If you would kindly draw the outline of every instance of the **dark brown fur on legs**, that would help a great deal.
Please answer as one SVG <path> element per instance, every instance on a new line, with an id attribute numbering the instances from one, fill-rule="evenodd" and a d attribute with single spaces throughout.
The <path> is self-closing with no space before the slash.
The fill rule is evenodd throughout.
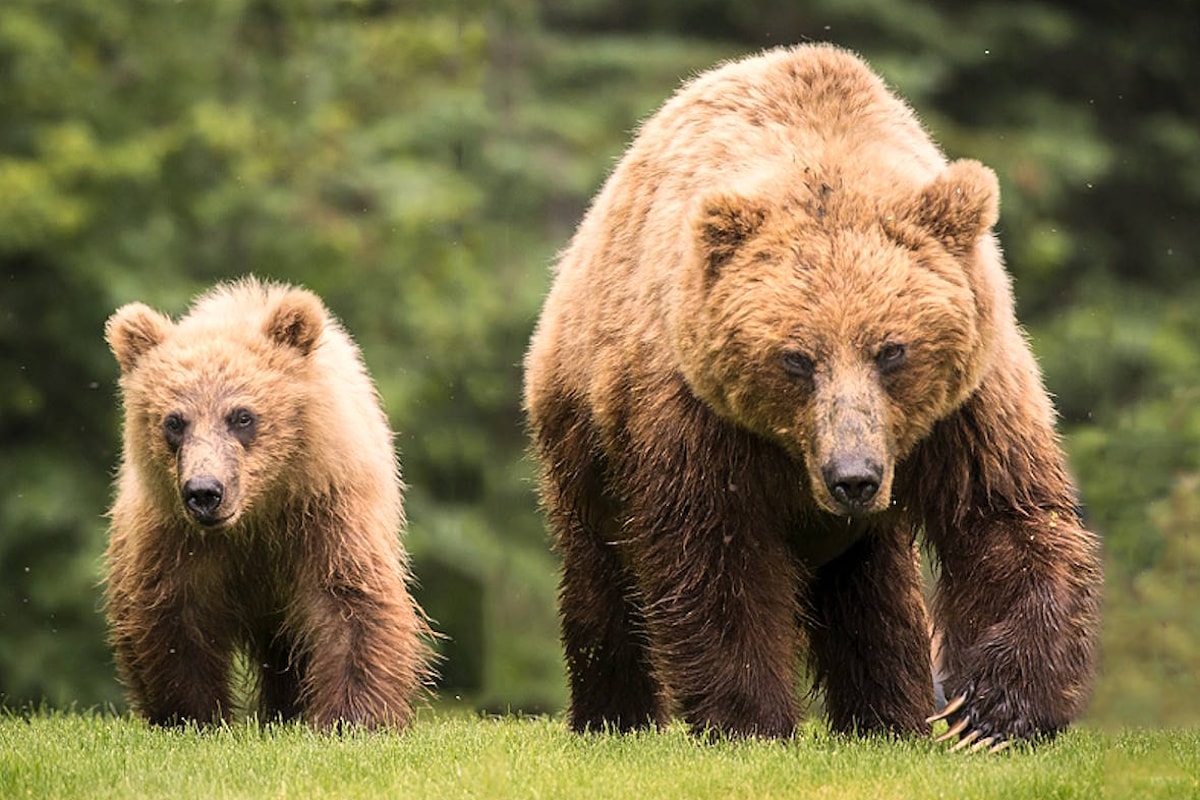
<path id="1" fill-rule="evenodd" d="M 927 623 L 912 545 L 920 532 L 942 566 L 934 622 L 941 636 L 946 690 L 962 699 L 948 711 L 954 736 L 987 744 L 1051 733 L 1082 712 L 1094 670 L 1101 577 L 1097 539 L 1079 526 L 1055 433 L 1053 410 L 1015 316 L 1010 283 L 993 229 L 999 217 L 999 181 L 975 160 L 948 161 L 907 106 L 859 58 L 829 45 L 801 45 L 730 62 L 693 79 L 646 121 L 563 251 L 526 360 L 525 405 L 542 472 L 543 501 L 564 568 L 560 602 L 576 728 L 679 713 L 696 729 L 786 737 L 796 721 L 793 674 L 805 636 L 835 730 L 926 732 L 933 704 Z"/>
<path id="2" fill-rule="evenodd" d="M 300 697 L 308 717 L 321 728 L 344 722 L 363 726 L 407 724 L 413 700 L 426 676 L 425 651 L 412 649 L 413 638 L 424 631 L 424 621 L 406 593 L 402 573 L 382 559 L 366 559 L 322 535 L 308 535 L 286 624 L 304 656 L 305 673 L 302 679 Z M 333 529 L 354 540 L 357 521 L 349 518 L 322 518 L 323 511 L 313 511 L 317 531 Z"/>
<path id="3" fill-rule="evenodd" d="M 690 417 L 689 423 L 663 430 L 652 416 L 642 418 L 648 428 L 615 450 L 621 454 L 611 469 L 602 467 L 598 448 L 575 438 L 588 428 L 578 421 L 564 428 L 557 414 L 534 430 L 545 460 L 557 468 L 543 472 L 543 498 L 564 564 L 560 607 L 572 692 L 571 723 L 576 730 L 661 723 L 672 705 L 696 730 L 739 735 L 788 736 L 797 720 L 794 679 L 798 641 L 797 567 L 788 550 L 784 531 L 777 521 L 768 521 L 769 530 L 762 530 L 761 497 L 752 480 L 744 495 L 729 483 L 715 486 L 745 452 L 744 435 L 714 418 L 683 390 L 676 395 L 679 415 Z"/>
<path id="4" fill-rule="evenodd" d="M 746 435 L 716 419 L 682 388 L 672 399 L 672 412 L 658 419 L 635 412 L 619 480 L 630 561 L 636 564 L 636 580 L 658 670 L 682 717 L 698 732 L 779 737 L 791 735 L 798 718 L 795 684 L 799 636 L 795 590 L 800 578 L 778 518 L 761 513 L 775 505 L 767 498 L 772 482 L 755 480 L 766 471 L 746 446 Z M 744 485 L 729 480 L 740 473 L 752 478 Z"/>
<path id="5" fill-rule="evenodd" d="M 571 695 L 569 722 L 574 731 L 629 730 L 666 722 L 666 708 L 661 687 L 651 669 L 643 618 L 635 600 L 633 580 L 622 565 L 617 549 L 620 535 L 615 502 L 606 492 L 603 481 L 604 470 L 589 426 L 565 400 L 557 407 L 559 413 L 542 428 L 543 460 L 560 468 L 543 474 L 542 498 L 562 561 L 560 589 L 561 628 Z"/>
<path id="6" fill-rule="evenodd" d="M 928 733 L 930 726 L 925 720 L 934 704 L 928 631 L 919 564 L 911 533 L 905 526 L 883 527 L 899 515 L 892 514 L 879 521 L 845 553 L 819 569 L 808 593 L 810 656 L 818 686 L 824 689 L 825 703 L 831 727 L 838 732 L 867 732 Z"/>
<path id="7" fill-rule="evenodd" d="M 1031 369 L 1021 369 L 1019 360 L 1014 368 L 999 370 L 958 413 L 940 423 L 915 455 L 906 480 L 912 482 L 912 508 L 923 510 L 927 537 L 941 563 L 934 622 L 942 637 L 939 653 L 946 697 L 965 701 L 947 718 L 953 727 L 965 721 L 961 736 L 997 741 L 1057 733 L 1084 709 L 1093 679 L 1096 648 L 1094 633 L 1099 627 L 1102 579 L 1098 541 L 1080 525 L 1074 495 L 1051 429 L 1013 400 L 1030 391 Z"/>
<path id="8" fill-rule="evenodd" d="M 283 628 L 281 619 L 264 627 L 253 636 L 253 643 L 249 650 L 251 657 L 257 656 L 258 688 L 259 701 L 258 718 L 264 721 L 274 720 L 287 721 L 303 716 L 303 707 L 301 700 L 301 677 L 307 673 L 304 656 L 284 634 L 279 633 Z"/>

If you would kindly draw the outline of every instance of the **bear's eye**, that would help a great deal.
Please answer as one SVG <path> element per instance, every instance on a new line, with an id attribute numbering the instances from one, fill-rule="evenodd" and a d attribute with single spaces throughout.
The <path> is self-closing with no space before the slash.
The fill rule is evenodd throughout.
<path id="1" fill-rule="evenodd" d="M 803 353 L 798 351 L 788 351 L 783 354 L 782 359 L 783 367 L 790 375 L 800 378 L 811 378 L 814 373 L 815 367 L 814 363 L 810 357 Z"/>
<path id="2" fill-rule="evenodd" d="M 227 424 L 231 432 L 243 445 L 247 446 L 255 439 L 257 418 L 253 412 L 245 408 L 236 408 L 228 414 L 226 418 Z"/>
<path id="3" fill-rule="evenodd" d="M 187 424 L 182 415 L 177 412 L 172 412 L 166 416 L 162 424 L 165 439 L 168 445 L 173 449 L 178 448 L 182 442 L 184 434 L 186 430 Z"/>
<path id="4" fill-rule="evenodd" d="M 881 348 L 876 357 L 876 363 L 879 369 L 885 373 L 899 368 L 906 361 L 906 349 L 905 345 L 897 343 L 887 343 Z"/>

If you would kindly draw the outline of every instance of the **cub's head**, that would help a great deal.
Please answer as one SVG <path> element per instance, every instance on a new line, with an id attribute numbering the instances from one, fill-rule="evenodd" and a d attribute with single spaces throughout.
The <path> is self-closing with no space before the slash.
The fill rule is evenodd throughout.
<path id="1" fill-rule="evenodd" d="M 182 517 L 203 528 L 232 527 L 277 488 L 288 469 L 304 468 L 294 463 L 303 439 L 309 354 L 319 345 L 326 319 L 325 308 L 311 292 L 244 281 L 212 290 L 178 323 L 138 302 L 119 308 L 106 323 L 105 336 L 120 366 L 125 416 L 125 463 L 141 475 L 151 490 Z"/>
<path id="2" fill-rule="evenodd" d="M 805 464 L 816 503 L 837 515 L 866 515 L 888 508 L 895 464 L 909 454 L 936 421 L 956 410 L 979 385 L 994 350 L 997 307 L 1007 302 L 1008 288 L 990 230 L 998 215 L 998 185 L 992 172 L 975 161 L 956 161 L 924 188 L 884 199 L 857 193 L 833 179 L 814 179 L 766 193 L 717 192 L 701 200 L 690 223 L 694 250 L 674 307 L 673 334 L 683 371 L 694 391 L 718 413 L 775 442 Z"/>

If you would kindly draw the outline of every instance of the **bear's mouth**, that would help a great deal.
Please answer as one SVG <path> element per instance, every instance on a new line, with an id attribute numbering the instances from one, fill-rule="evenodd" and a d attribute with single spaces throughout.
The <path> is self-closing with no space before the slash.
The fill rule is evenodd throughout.
<path id="1" fill-rule="evenodd" d="M 230 514 L 219 516 L 202 515 L 191 512 L 189 512 L 193 521 L 204 529 L 214 529 L 227 526 L 232 520 L 234 515 Z"/>

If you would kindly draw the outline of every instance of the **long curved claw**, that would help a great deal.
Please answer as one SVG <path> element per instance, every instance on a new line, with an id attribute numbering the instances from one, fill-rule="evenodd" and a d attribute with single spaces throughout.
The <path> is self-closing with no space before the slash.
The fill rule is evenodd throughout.
<path id="1" fill-rule="evenodd" d="M 974 753 L 986 748 L 995 742 L 995 737 L 989 736 L 980 739 L 968 748 L 968 753 Z"/>
<path id="2" fill-rule="evenodd" d="M 972 730 L 960 739 L 954 746 L 950 748 L 949 752 L 956 752 L 964 749 L 965 748 L 981 736 L 980 730 Z"/>
<path id="3" fill-rule="evenodd" d="M 964 731 L 967 727 L 969 723 L 969 720 L 965 719 L 950 728 L 950 729 L 934 740 L 937 744 L 954 738 Z"/>
<path id="4" fill-rule="evenodd" d="M 930 724 L 946 718 L 952 715 L 962 707 L 966 701 L 966 694 L 964 693 L 949 701 L 945 707 L 939 712 L 927 718 L 926 723 Z"/>
<path id="5" fill-rule="evenodd" d="M 995 744 L 988 750 L 989 754 L 993 754 L 998 753 L 1012 745 L 1012 740 L 1006 739 Z"/>

